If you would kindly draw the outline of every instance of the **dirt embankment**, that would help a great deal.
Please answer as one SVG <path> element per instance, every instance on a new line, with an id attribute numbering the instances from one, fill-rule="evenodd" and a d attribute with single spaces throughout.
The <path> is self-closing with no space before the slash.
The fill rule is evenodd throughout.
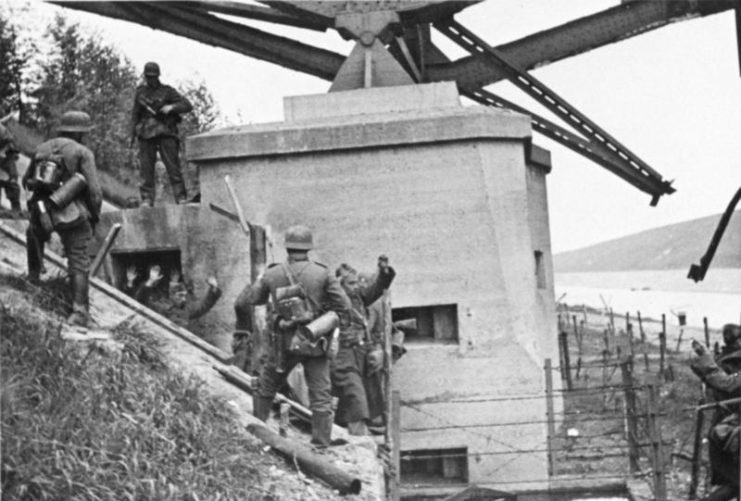
<path id="1" fill-rule="evenodd" d="M 119 493 L 134 493 L 142 499 L 297 499 L 340 499 L 339 493 L 308 477 L 270 451 L 264 444 L 245 431 L 245 426 L 256 421 L 251 415 L 251 397 L 223 380 L 213 368 L 215 359 L 153 323 L 137 317 L 131 310 L 95 289 L 91 295 L 91 312 L 99 330 L 110 333 L 116 342 L 112 346 L 84 343 L 82 351 L 70 350 L 68 346 L 80 344 L 61 340 L 59 334 L 65 311 L 63 287 L 49 296 L 52 283 L 64 283 L 52 278 L 61 272 L 49 262 L 43 290 L 36 290 L 19 279 L 25 264 L 25 249 L 2 235 L 0 242 L 0 276 L 0 301 L 8 319 L 3 326 L 14 324 L 18 330 L 37 330 L 39 342 L 27 342 L 34 337 L 3 336 L 3 388 L 13 386 L 17 391 L 3 394 L 3 400 L 19 412 L 3 413 L 3 437 L 17 437 L 17 449 L 4 440 L 3 468 L 4 498 L 14 499 L 4 484 L 11 476 L 16 489 L 75 489 L 79 499 L 94 499 L 96 485 L 122 489 L 112 498 L 120 498 Z M 341 499 L 369 500 L 381 498 L 380 468 L 375 458 L 375 445 L 369 440 L 351 440 L 347 446 L 332 448 L 324 456 L 363 481 L 362 494 Z M 32 391 L 53 380 L 59 371 L 70 375 L 67 379 L 78 399 L 53 397 L 68 395 L 58 389 L 41 393 Z M 53 364 L 22 360 L 30 350 L 40 347 L 58 353 Z M 309 437 L 293 428 L 288 435 L 296 441 L 307 442 Z M 28 435 L 28 417 L 38 421 L 34 437 Z M 29 380 L 29 370 L 11 363 L 19 360 L 37 369 Z M 102 431 L 96 412 L 103 412 L 107 420 Z M 120 462 L 104 471 L 113 457 Z M 134 352 L 122 365 L 122 354 Z M 32 439 L 42 444 L 28 449 Z M 20 343 L 25 343 L 26 349 L 16 353 Z M 102 395 L 107 406 L 100 411 Z M 54 422 L 65 422 L 64 430 Z M 97 411 L 84 405 L 92 402 Z"/>

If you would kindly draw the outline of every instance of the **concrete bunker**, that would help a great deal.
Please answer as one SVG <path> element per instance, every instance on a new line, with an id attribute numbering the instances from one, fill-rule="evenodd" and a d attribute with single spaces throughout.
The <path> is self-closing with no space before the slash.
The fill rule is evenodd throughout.
<path id="1" fill-rule="evenodd" d="M 292 224 L 308 224 L 314 231 L 316 248 L 311 256 L 332 269 L 344 261 L 362 271 L 371 269 L 379 253 L 388 254 L 399 274 L 390 294 L 396 315 L 417 318 L 424 334 L 407 345 L 409 352 L 396 364 L 393 387 L 401 391 L 402 450 L 414 455 L 434 445 L 440 451 L 464 449 L 466 477 L 453 475 L 455 480 L 514 490 L 545 488 L 548 482 L 546 407 L 544 399 L 524 400 L 513 397 L 545 394 L 544 359 L 557 359 L 555 309 L 545 178 L 550 169 L 550 153 L 532 144 L 530 118 L 510 111 L 462 106 L 454 83 L 371 88 L 284 99 L 285 121 L 228 128 L 190 137 L 187 146 L 189 160 L 199 165 L 203 205 L 231 206 L 222 181 L 229 174 L 248 220 L 276 235 L 274 248 L 268 247 L 267 263 L 285 259 L 281 235 Z M 221 267 L 221 274 L 236 277 L 236 291 L 249 279 L 247 262 L 239 268 Z M 211 234 L 227 249 L 243 237 L 234 231 Z M 502 422 L 533 423 L 514 426 L 497 426 Z M 544 451 L 522 454 L 523 450 Z"/>

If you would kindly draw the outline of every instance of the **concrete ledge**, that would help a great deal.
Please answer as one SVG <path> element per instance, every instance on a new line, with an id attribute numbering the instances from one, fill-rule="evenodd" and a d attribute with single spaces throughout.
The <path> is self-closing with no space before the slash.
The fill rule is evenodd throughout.
<path id="1" fill-rule="evenodd" d="M 409 112 L 338 116 L 326 121 L 261 124 L 263 125 L 230 128 L 190 137 L 187 141 L 188 160 L 198 162 L 214 160 L 316 152 L 445 142 L 476 139 L 492 139 L 524 140 L 531 137 L 530 117 L 508 111 L 479 107 L 460 107 Z"/>
<path id="2" fill-rule="evenodd" d="M 322 119 L 329 117 L 411 111 L 419 109 L 461 108 L 456 82 L 440 82 L 428 84 L 371 88 L 311 95 L 284 97 L 284 119 L 288 122 Z"/>

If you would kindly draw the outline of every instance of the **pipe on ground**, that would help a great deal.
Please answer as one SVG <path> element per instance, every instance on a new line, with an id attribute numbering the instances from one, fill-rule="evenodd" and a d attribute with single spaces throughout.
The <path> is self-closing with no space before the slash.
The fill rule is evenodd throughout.
<path id="1" fill-rule="evenodd" d="M 358 494 L 361 489 L 361 480 L 348 474 L 320 456 L 299 445 L 284 438 L 262 425 L 251 424 L 247 426 L 247 430 L 289 459 L 296 462 L 304 473 L 318 478 L 343 494 Z"/>

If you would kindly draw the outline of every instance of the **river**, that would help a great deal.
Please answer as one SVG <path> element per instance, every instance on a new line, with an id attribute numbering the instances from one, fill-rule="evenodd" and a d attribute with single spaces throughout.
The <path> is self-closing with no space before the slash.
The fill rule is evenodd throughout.
<path id="1" fill-rule="evenodd" d="M 724 323 L 741 323 L 741 269 L 710 268 L 703 282 L 696 283 L 686 278 L 687 269 L 675 270 L 618 272 L 563 273 L 555 273 L 556 298 L 562 303 L 573 305 L 583 304 L 597 308 L 610 307 L 617 314 L 641 312 L 644 318 L 660 319 L 663 312 L 669 321 L 674 321 L 673 317 L 681 312 L 686 314 L 687 326 L 702 327 L 703 317 L 707 317 L 710 328 L 720 328 Z"/>

